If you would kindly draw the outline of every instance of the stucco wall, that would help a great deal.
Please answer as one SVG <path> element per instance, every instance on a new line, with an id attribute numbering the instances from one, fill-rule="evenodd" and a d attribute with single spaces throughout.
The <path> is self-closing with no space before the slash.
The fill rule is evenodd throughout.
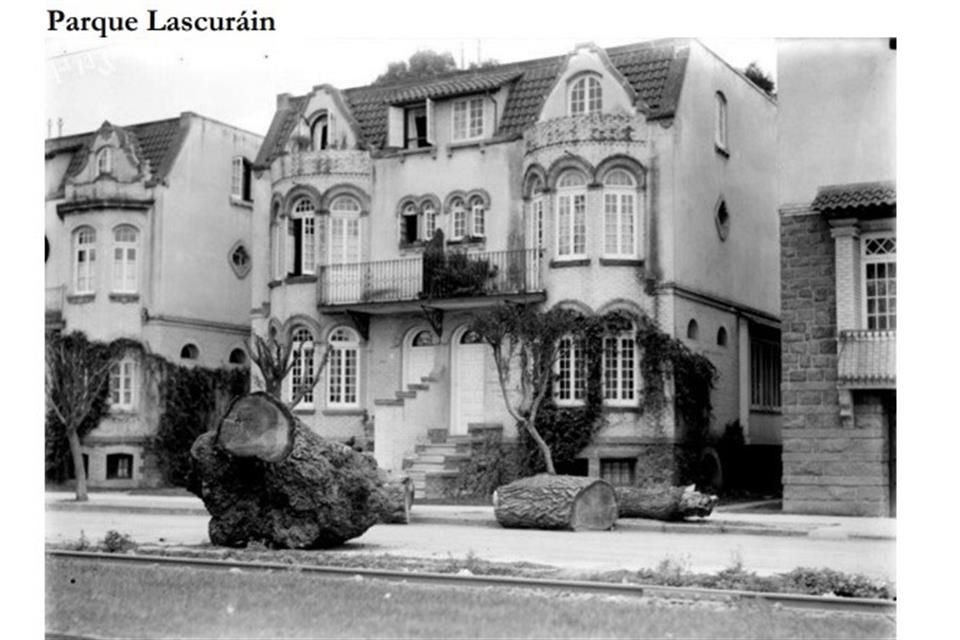
<path id="1" fill-rule="evenodd" d="M 784 39 L 778 42 L 779 146 L 780 204 L 808 203 L 815 197 L 817 188 L 824 185 L 895 179 L 896 172 L 896 51 L 890 49 L 888 38 Z"/>
<path id="2" fill-rule="evenodd" d="M 669 215 L 673 219 L 674 279 L 685 286 L 731 300 L 774 315 L 779 312 L 779 279 L 776 177 L 776 104 L 746 79 L 695 41 L 691 48 L 676 118 L 673 124 L 676 170 L 670 183 L 663 179 L 663 188 L 671 190 L 673 199 Z M 717 91 L 724 93 L 727 104 L 727 143 L 726 154 L 715 147 L 715 105 Z M 715 212 L 721 198 L 725 201 L 730 218 L 730 231 L 725 241 L 720 239 L 715 221 Z"/>

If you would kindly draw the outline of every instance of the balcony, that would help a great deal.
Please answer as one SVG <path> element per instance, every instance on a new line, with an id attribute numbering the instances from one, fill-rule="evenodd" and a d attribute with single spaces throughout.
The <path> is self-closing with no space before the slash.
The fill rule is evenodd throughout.
<path id="1" fill-rule="evenodd" d="M 543 149 L 559 145 L 567 146 L 579 143 L 646 143 L 646 128 L 641 117 L 619 114 L 591 114 L 556 118 L 538 123 L 526 131 L 524 135 L 525 150 L 528 154 Z"/>
<path id="2" fill-rule="evenodd" d="M 465 308 L 508 300 L 544 300 L 541 282 L 541 257 L 537 248 L 494 252 L 474 252 L 452 251 L 438 257 L 419 256 L 412 258 L 322 267 L 318 282 L 318 299 L 321 309 L 333 310 L 346 306 L 371 313 L 388 313 L 409 307 L 411 302 L 443 308 Z"/>
<path id="3" fill-rule="evenodd" d="M 47 287 L 45 290 L 45 324 L 49 327 L 53 325 L 63 325 L 63 312 L 66 286 L 59 286 L 57 287 Z"/>
<path id="4" fill-rule="evenodd" d="M 275 165 L 278 174 L 275 179 L 291 178 L 298 177 L 333 175 L 369 178 L 371 174 L 371 160 L 368 152 L 355 150 L 323 150 L 313 151 L 295 152 L 279 157 Z"/>
<path id="5" fill-rule="evenodd" d="M 896 383 L 896 330 L 849 330 L 840 332 L 838 344 L 838 381 L 841 386 L 850 387 L 894 387 Z"/>

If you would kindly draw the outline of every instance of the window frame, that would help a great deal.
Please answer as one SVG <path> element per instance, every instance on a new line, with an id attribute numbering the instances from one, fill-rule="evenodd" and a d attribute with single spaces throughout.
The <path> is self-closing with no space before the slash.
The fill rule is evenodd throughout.
<path id="1" fill-rule="evenodd" d="M 640 224 L 640 198 L 638 192 L 636 177 L 630 172 L 622 168 L 614 168 L 605 174 L 603 184 L 603 257 L 615 259 L 637 259 L 640 254 L 639 228 Z M 620 174 L 628 176 L 630 184 L 607 184 L 611 177 Z M 615 250 L 611 251 L 609 246 L 611 217 L 611 212 L 615 218 L 613 222 L 616 245 Z M 625 218 L 629 214 L 632 230 L 631 237 L 627 237 L 625 230 Z M 633 249 L 625 252 L 624 246 L 628 238 Z M 630 202 L 630 212 L 625 211 L 625 202 Z M 611 199 L 614 205 L 612 212 L 609 207 Z"/>
<path id="2" fill-rule="evenodd" d="M 91 294 L 95 292 L 96 284 L 96 257 L 97 235 L 96 229 L 90 226 L 81 226 L 73 231 L 73 265 L 74 269 L 73 286 L 74 294 Z M 81 264 L 85 264 L 84 275 L 85 286 L 81 288 Z M 89 234 L 90 238 L 86 243 L 82 241 L 84 234 Z M 83 261 L 79 258 L 84 255 Z"/>
<path id="3" fill-rule="evenodd" d="M 750 335 L 750 364 L 749 368 L 750 380 L 750 411 L 780 412 L 782 407 L 781 388 L 781 382 L 782 378 L 780 344 L 774 340 Z"/>
<path id="4" fill-rule="evenodd" d="M 313 331 L 305 324 L 293 325 L 290 331 L 291 359 L 291 366 L 284 389 L 287 402 L 291 401 L 307 383 L 315 370 L 316 347 L 317 341 Z M 293 409 L 314 409 L 316 400 L 315 395 L 316 383 L 312 388 L 306 392 L 301 400 Z"/>
<path id="5" fill-rule="evenodd" d="M 119 452 L 107 454 L 105 457 L 105 480 L 134 480 L 134 457 L 131 453 Z M 126 468 L 128 475 L 123 475 L 119 474 L 121 462 L 129 464 Z M 116 462 L 112 466 L 111 462 Z"/>
<path id="6" fill-rule="evenodd" d="M 104 175 L 112 175 L 113 171 L 113 157 L 112 148 L 108 146 L 104 146 L 99 149 L 96 155 L 96 172 L 97 176 Z"/>
<path id="7" fill-rule="evenodd" d="M 640 395 L 640 372 L 639 367 L 640 359 L 639 348 L 636 341 L 636 327 L 631 321 L 631 325 L 628 329 L 615 333 L 607 333 L 602 336 L 601 351 L 601 375 L 603 403 L 606 406 L 621 406 L 628 407 L 637 406 Z M 614 384 L 612 395 L 608 395 L 611 391 L 608 379 L 610 361 L 609 357 L 608 344 L 610 340 L 614 341 Z M 632 382 L 627 380 L 628 374 Z"/>
<path id="8" fill-rule="evenodd" d="M 452 106 L 451 127 L 451 139 L 455 142 L 464 142 L 476 140 L 483 138 L 485 134 L 485 108 L 483 96 L 471 96 L 454 101 Z M 474 129 L 476 115 L 480 118 L 478 128 Z M 462 119 L 458 121 L 459 116 L 462 110 Z M 462 124 L 462 130 L 457 126 Z M 476 112 L 474 108 L 478 104 Z"/>
<path id="9" fill-rule="evenodd" d="M 728 153 L 729 138 L 728 123 L 728 102 L 723 92 L 716 90 L 714 98 L 714 142 L 717 149 L 725 154 Z"/>
<path id="10" fill-rule="evenodd" d="M 582 171 L 570 169 L 560 175 L 555 193 L 555 259 L 561 261 L 582 259 L 587 257 L 588 239 L 587 212 L 587 177 Z M 563 177 L 569 174 L 578 174 L 583 180 L 582 185 L 562 185 Z M 565 225 L 561 223 L 561 214 L 564 203 L 569 203 L 569 222 Z M 566 254 L 561 251 L 561 242 L 565 232 L 569 234 L 569 250 Z M 582 228 L 582 251 L 576 252 L 578 226 Z M 577 213 L 577 202 L 578 198 L 582 200 L 582 209 Z M 581 220 L 578 225 L 578 216 Z"/>
<path id="11" fill-rule="evenodd" d="M 586 366 L 583 341 L 569 335 L 565 335 L 559 339 L 554 370 L 553 395 L 556 406 L 567 407 L 583 406 L 586 401 Z M 566 381 L 569 397 L 564 397 L 564 383 Z M 569 363 L 565 369 L 564 364 L 565 357 L 569 359 Z"/>
<path id="12" fill-rule="evenodd" d="M 138 379 L 139 369 L 137 359 L 128 354 L 115 361 L 110 367 L 108 379 L 108 393 L 111 410 L 124 411 L 131 411 L 136 407 L 138 392 Z"/>
<path id="13" fill-rule="evenodd" d="M 340 325 L 332 329 L 327 339 L 327 344 L 330 351 L 326 369 L 326 379 L 325 394 L 327 407 L 333 409 L 356 409 L 360 407 L 360 335 L 353 329 L 345 325 Z M 349 338 L 345 340 L 338 340 L 339 334 Z M 353 364 L 351 372 L 349 364 Z"/>
<path id="14" fill-rule="evenodd" d="M 320 262 L 320 251 L 318 245 L 318 222 L 320 222 L 315 203 L 310 196 L 302 195 L 292 202 L 287 223 L 287 235 L 293 241 L 287 244 L 293 253 L 285 259 L 287 275 L 315 275 Z M 306 250 L 309 243 L 311 251 Z M 299 265 L 297 260 L 299 252 Z"/>
<path id="15" fill-rule="evenodd" d="M 113 265 L 111 281 L 111 292 L 125 294 L 136 294 L 139 289 L 139 230 L 135 226 L 128 224 L 121 224 L 113 228 Z M 118 234 L 132 230 L 134 240 L 118 240 Z M 117 261 L 117 250 L 122 252 L 120 262 Z M 132 260 L 129 254 L 133 251 Z"/>
<path id="16" fill-rule="evenodd" d="M 326 264 L 331 266 L 336 265 L 358 264 L 361 260 L 363 247 L 362 246 L 363 231 L 362 224 L 362 206 L 357 199 L 349 195 L 340 195 L 331 201 L 328 218 L 329 227 L 322 230 L 323 238 L 326 245 Z M 353 206 L 345 208 L 335 206 L 342 202 L 351 202 Z M 352 245 L 351 238 L 356 238 Z"/>
<path id="17" fill-rule="evenodd" d="M 252 203 L 252 163 L 245 157 L 241 155 L 237 155 L 232 158 L 231 169 L 231 182 L 230 195 L 233 200 L 246 203 Z"/>
<path id="18" fill-rule="evenodd" d="M 469 226 L 469 212 L 468 205 L 465 198 L 458 196 L 450 200 L 451 228 L 451 233 L 450 240 L 461 240 L 468 236 Z M 458 229 L 462 225 L 462 229 Z"/>
<path id="19" fill-rule="evenodd" d="M 897 255 L 896 251 L 897 237 L 893 231 L 879 231 L 861 234 L 859 256 L 860 260 L 859 273 L 860 285 L 859 289 L 860 299 L 861 325 L 864 329 L 872 331 L 895 331 L 897 322 L 896 303 L 897 298 L 896 289 L 897 278 L 896 273 Z M 886 266 L 887 275 L 883 279 L 887 292 L 883 297 L 873 296 L 878 302 L 882 299 L 887 304 L 887 309 L 882 315 L 875 311 L 872 315 L 885 320 L 887 326 L 882 328 L 870 326 L 871 316 L 869 305 L 871 298 L 868 294 L 869 283 L 868 278 L 869 265 L 882 265 Z M 867 255 L 868 242 L 889 239 L 893 242 L 893 253 Z M 895 291 L 890 296 L 889 287 L 892 283 Z M 895 271 L 892 278 L 889 274 L 891 265 Z M 891 301 L 894 305 L 894 311 L 890 313 L 889 308 Z"/>
<path id="20" fill-rule="evenodd" d="M 567 108 L 569 116 L 583 116 L 602 112 L 603 106 L 603 91 L 601 77 L 595 73 L 583 73 L 571 80 L 568 92 Z M 577 96 L 577 91 L 582 86 L 582 96 Z M 580 102 L 582 106 L 575 106 Z"/>
<path id="21" fill-rule="evenodd" d="M 487 206 L 483 198 L 477 194 L 469 198 L 468 203 L 468 227 L 471 237 L 482 238 L 486 238 L 486 214 Z"/>

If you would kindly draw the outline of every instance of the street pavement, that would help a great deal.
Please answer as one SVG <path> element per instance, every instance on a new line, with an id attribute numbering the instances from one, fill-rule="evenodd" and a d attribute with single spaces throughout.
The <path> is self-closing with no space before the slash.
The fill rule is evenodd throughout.
<path id="1" fill-rule="evenodd" d="M 463 558 L 470 555 L 489 561 L 542 563 L 577 571 L 653 568 L 667 559 L 695 571 L 717 571 L 739 562 L 745 569 L 764 574 L 788 571 L 799 566 L 824 567 L 886 579 L 896 580 L 896 521 L 892 519 L 807 516 L 767 513 L 718 512 L 700 522 L 670 524 L 636 519 L 619 519 L 613 532 L 577 532 L 503 529 L 496 524 L 490 506 L 414 505 L 410 525 L 377 525 L 337 550 L 351 553 L 441 558 Z M 208 544 L 207 516 L 199 499 L 189 496 L 149 496 L 109 492 L 91 494 L 89 503 L 75 503 L 69 493 L 46 493 L 46 542 L 51 543 L 76 542 L 82 534 L 92 543 L 102 539 L 110 529 L 126 534 L 139 544 L 174 546 Z"/>

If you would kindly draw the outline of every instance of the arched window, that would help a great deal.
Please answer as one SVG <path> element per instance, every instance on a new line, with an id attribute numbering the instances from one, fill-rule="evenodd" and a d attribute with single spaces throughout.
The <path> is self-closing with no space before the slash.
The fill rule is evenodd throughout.
<path id="1" fill-rule="evenodd" d="M 343 195 L 334 199 L 330 206 L 330 229 L 329 246 L 330 250 L 329 263 L 333 265 L 346 264 L 354 264 L 360 261 L 360 219 L 361 207 L 358 201 L 353 197 Z"/>
<path id="2" fill-rule="evenodd" d="M 423 237 L 425 241 L 429 241 L 433 236 L 436 230 L 437 215 L 436 208 L 432 202 L 427 201 L 421 207 L 423 223 Z"/>
<path id="3" fill-rule="evenodd" d="M 468 217 L 466 207 L 462 198 L 457 197 L 452 200 L 450 206 L 450 210 L 452 215 L 453 231 L 452 229 L 451 239 L 460 239 L 467 235 L 468 230 L 467 225 Z"/>
<path id="4" fill-rule="evenodd" d="M 299 406 L 309 408 L 314 404 L 313 384 L 314 368 L 314 338 L 309 329 L 303 326 L 299 326 L 294 328 L 291 334 L 291 351 L 292 365 L 288 397 L 290 401 L 304 391 L 304 395 Z"/>
<path id="5" fill-rule="evenodd" d="M 608 334 L 603 337 L 603 347 L 602 358 L 604 402 L 613 405 L 632 405 L 636 403 L 638 395 L 637 390 L 637 369 L 639 360 L 635 334 L 635 328 L 631 322 L 631 326 L 621 332 Z"/>
<path id="6" fill-rule="evenodd" d="M 331 334 L 329 338 L 330 355 L 327 367 L 328 373 L 327 397 L 329 407 L 352 408 L 359 406 L 358 384 L 359 380 L 359 337 L 355 331 L 346 327 L 338 327 Z"/>
<path id="7" fill-rule="evenodd" d="M 559 342 L 554 388 L 554 395 L 558 405 L 574 405 L 583 403 L 586 393 L 586 377 L 585 356 L 582 341 L 566 335 Z"/>
<path id="8" fill-rule="evenodd" d="M 74 234 L 74 292 L 78 294 L 93 293 L 95 288 L 96 238 L 96 231 L 90 227 L 83 227 L 76 230 Z"/>
<path id="9" fill-rule="evenodd" d="M 113 409 L 132 409 L 136 399 L 138 376 L 138 369 L 137 362 L 132 355 L 127 355 L 113 364 L 110 369 L 109 380 L 110 404 Z"/>
<path id="10" fill-rule="evenodd" d="M 418 332 L 414 336 L 411 341 L 411 346 L 416 347 L 421 347 L 434 346 L 438 344 L 438 341 L 433 331 L 424 329 Z"/>
<path id="11" fill-rule="evenodd" d="M 108 147 L 104 147 L 97 153 L 96 160 L 97 175 L 112 173 L 112 150 Z"/>
<path id="12" fill-rule="evenodd" d="M 691 319 L 688 324 L 687 329 L 687 338 L 691 340 L 697 340 L 699 335 L 699 329 L 697 321 L 695 319 Z"/>
<path id="13" fill-rule="evenodd" d="M 470 198 L 470 208 L 472 224 L 472 235 L 478 237 L 483 237 L 485 234 L 485 205 L 483 199 L 479 196 L 474 196 Z"/>
<path id="14" fill-rule="evenodd" d="M 571 116 L 599 113 L 602 108 L 602 92 L 599 78 L 594 75 L 585 75 L 575 80 L 571 86 L 569 96 L 569 112 Z"/>
<path id="15" fill-rule="evenodd" d="M 715 142 L 718 148 L 723 151 L 727 150 L 728 141 L 727 136 L 727 102 L 723 93 L 718 91 L 715 95 Z"/>
<path id="16" fill-rule="evenodd" d="M 228 359 L 229 364 L 236 365 L 245 365 L 247 362 L 247 357 L 245 351 L 241 348 L 234 348 L 230 353 Z"/>
<path id="17" fill-rule="evenodd" d="M 586 257 L 586 177 L 582 172 L 575 170 L 568 170 L 561 174 L 557 182 L 556 211 L 556 235 L 557 249 L 556 254 L 558 259 L 577 258 Z"/>
<path id="18" fill-rule="evenodd" d="M 716 340 L 718 346 L 727 346 L 728 338 L 727 331 L 724 326 L 718 329 Z"/>
<path id="19" fill-rule="evenodd" d="M 180 358 L 188 360 L 194 360 L 198 359 L 199 355 L 199 350 L 197 346 L 193 344 L 189 343 L 183 346 L 180 353 Z"/>
<path id="20" fill-rule="evenodd" d="M 313 150 L 323 150 L 328 148 L 329 136 L 329 119 L 327 114 L 322 114 L 315 119 L 311 129 L 311 137 Z"/>
<path id="21" fill-rule="evenodd" d="M 127 224 L 114 228 L 113 269 L 112 287 L 114 292 L 125 293 L 135 293 L 137 289 L 138 278 L 137 263 L 137 256 L 138 234 L 137 229 Z"/>
<path id="22" fill-rule="evenodd" d="M 294 275 L 313 274 L 316 268 L 317 256 L 316 227 L 315 207 L 311 198 L 305 196 L 297 199 L 293 204 L 289 221 L 286 252 L 287 274 Z"/>
<path id="23" fill-rule="evenodd" d="M 604 178 L 604 255 L 609 257 L 628 258 L 635 258 L 638 254 L 637 230 L 638 226 L 636 180 L 630 173 L 622 169 L 614 169 L 606 174 Z"/>

